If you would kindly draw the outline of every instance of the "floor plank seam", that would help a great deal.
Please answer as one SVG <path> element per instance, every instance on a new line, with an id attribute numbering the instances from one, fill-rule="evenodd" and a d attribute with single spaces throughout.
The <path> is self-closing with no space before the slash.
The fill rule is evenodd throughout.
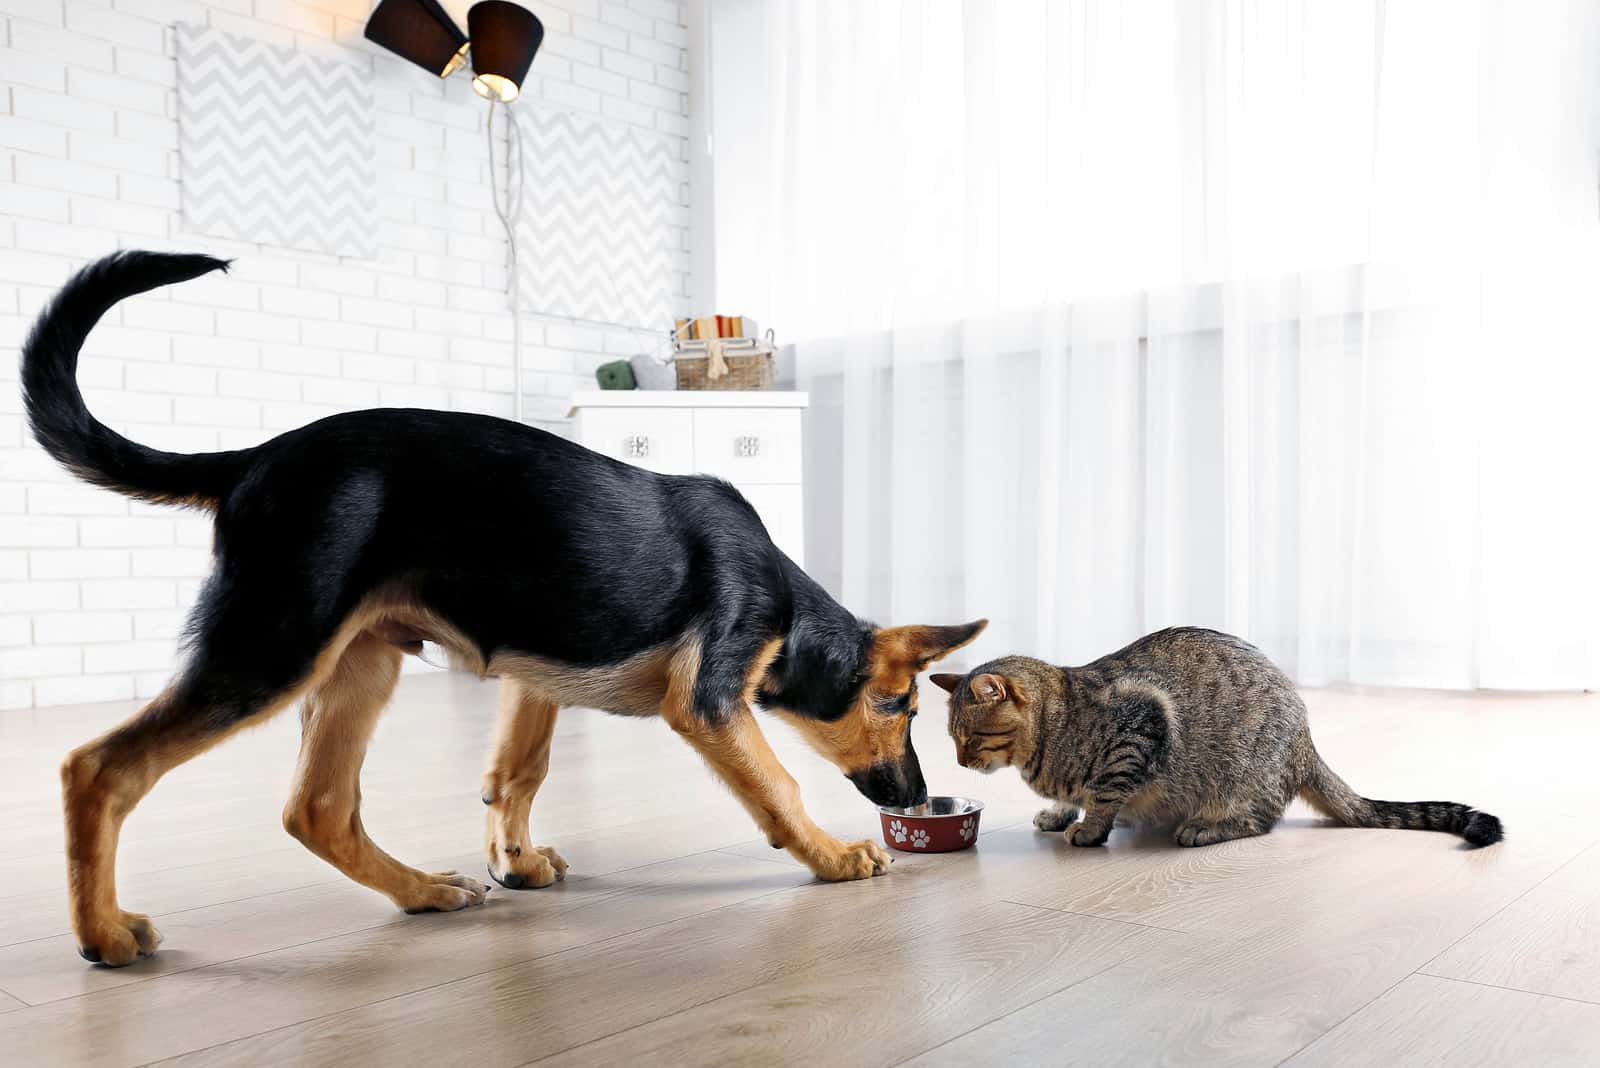
<path id="1" fill-rule="evenodd" d="M 21 1009 L 54 1004 L 137 986 L 170 976 L 183 974 L 222 964 L 234 963 L 265 954 L 300 948 L 330 939 L 352 936 L 381 928 L 389 920 L 337 933 L 239 956 L 213 960 L 187 968 L 176 969 L 138 978 L 116 986 L 35 1002 L 15 997 Z M 205 909 L 257 900 L 268 901 L 279 895 L 322 886 L 337 885 L 342 881 L 336 877 L 326 880 L 283 889 L 272 893 L 225 900 L 159 914 L 153 918 L 159 920 Z M 585 882 L 650 867 L 665 862 L 652 861 L 647 863 L 614 870 L 603 875 L 579 875 L 565 877 L 576 882 Z M 67 930 L 0 946 L 0 950 L 70 936 L 72 932 Z M 724 850 L 712 848 L 670 859 L 674 862 Z"/>
<path id="2" fill-rule="evenodd" d="M 136 1068 L 146 1068 L 228 1045 L 368 1009 L 397 999 L 431 991 L 441 990 L 463 982 L 523 967 L 536 961 L 550 960 L 568 953 L 595 949 L 614 941 L 631 937 L 656 928 L 693 919 L 775 895 L 803 888 L 802 886 L 784 887 L 700 912 L 665 920 L 589 942 L 567 947 L 548 954 L 541 954 L 494 968 L 458 976 L 452 979 L 399 992 L 333 1012 L 311 1017 L 255 1032 L 234 1036 L 226 1040 L 139 1064 Z M 280 951 L 274 949 L 236 959 L 243 960 Z M 343 936 L 335 935 L 302 944 L 307 945 Z M 691 857 L 715 850 L 705 850 L 684 856 Z"/>
<path id="3" fill-rule="evenodd" d="M 1194 938 L 1195 932 L 1103 916 L 1079 911 L 1048 906 L 1006 898 L 1000 898 L 1007 903 L 1062 914 L 1132 926 L 1147 930 L 1152 930 Z"/>
<path id="4" fill-rule="evenodd" d="M 606 878 L 668 863 L 676 863 L 713 853 L 725 853 L 741 844 L 736 842 L 725 846 L 711 847 L 668 858 L 653 860 L 639 864 L 611 870 L 603 873 L 582 875 L 577 878 L 588 879 Z M 755 859 L 735 853 L 727 855 L 739 856 L 743 859 Z M 767 861 L 772 858 L 759 858 Z"/>
<path id="5" fill-rule="evenodd" d="M 779 977 L 765 979 L 718 995 L 648 1020 L 641 1021 L 628 1027 L 570 1046 L 544 1054 L 534 1060 L 520 1064 L 515 1068 L 526 1068 L 564 1054 L 571 1054 L 587 1047 L 688 1012 L 693 1012 L 723 1000 L 777 982 Z M 1097 976 L 1110 969 L 1127 963 L 1134 958 L 1133 955 L 1113 963 L 1090 976 L 1086 976 L 1057 990 L 1052 991 L 1009 1012 L 998 1015 L 975 1025 L 969 1031 L 985 1026 L 1003 1019 L 1014 1012 L 1021 1011 L 1029 1006 Z M 1044 906 L 1028 906 L 1024 903 L 1001 899 L 1004 903 L 1042 909 Z M 801 970 L 812 965 L 822 958 L 799 964 L 796 970 Z M 922 1050 L 912 1056 L 920 1056 L 929 1050 Z M 1066 910 L 1044 909 L 1048 911 L 1060 913 Z M 957 1035 L 946 1041 L 951 1041 L 962 1036 Z"/>
<path id="6" fill-rule="evenodd" d="M 250 895 L 197 905 L 156 914 L 152 919 L 159 920 L 211 908 L 215 908 L 257 900 L 267 901 L 280 894 L 293 893 L 320 886 L 339 884 L 342 879 L 334 878 L 328 880 L 291 887 L 265 894 Z M 73 935 L 71 927 L 47 934 L 0 945 L 1 950 Z"/>
<path id="7" fill-rule="evenodd" d="M 307 940 L 260 950 L 253 953 L 207 961 L 190 967 L 173 969 L 152 975 L 131 978 L 130 981 L 102 989 L 82 992 L 39 1002 L 33 1002 L 20 998 L 15 998 L 20 1003 L 19 1007 L 39 1007 L 58 1004 L 77 999 L 111 993 L 142 985 L 172 976 L 185 974 L 221 965 L 237 963 L 265 955 L 303 948 L 334 939 L 351 937 L 380 929 L 393 921 L 393 916 L 387 920 Z M 185 912 L 214 906 L 197 906 L 196 909 L 182 910 L 163 914 L 155 919 L 161 919 L 167 916 L 181 915 Z M 225 904 L 255 900 L 255 898 L 243 898 L 218 904 Z M 579 876 L 578 881 L 587 881 L 597 877 L 591 876 Z M 262 900 L 267 900 L 276 895 L 259 895 Z M 46 939 L 62 937 L 58 935 L 46 936 Z M 331 885 L 339 880 L 330 880 Z M 293 892 L 286 890 L 279 893 Z M 0 994 L 7 993 L 0 989 Z M 308 884 L 316 886 L 325 884 Z M 39 941 L 44 939 L 29 940 Z"/>
<path id="8" fill-rule="evenodd" d="M 1280 1068 L 1332 1034 L 1353 1018 L 1400 986 L 1405 980 L 1417 973 L 1413 970 L 1400 977 L 1373 997 L 1364 1002 L 1315 1036 L 1311 1040 L 1289 1053 L 1275 1064 L 1274 1068 Z"/>
<path id="9" fill-rule="evenodd" d="M 711 851 L 727 856 L 736 857 L 747 860 L 758 860 L 763 862 L 770 863 L 793 869 L 795 867 L 787 861 L 776 856 L 768 857 L 763 857 L 738 852 L 738 845 L 726 847 L 720 847 Z"/>
<path id="10" fill-rule="evenodd" d="M 1493 989 L 1515 992 L 1600 1007 L 1600 1001 L 1552 993 L 1520 987 L 1484 982 L 1419 970 L 1415 974 L 1455 983 Z"/>
<path id="11" fill-rule="evenodd" d="M 97 990 L 86 991 L 40 1002 L 24 1002 L 30 1007 L 40 1007 L 60 1004 L 78 999 L 110 994 L 145 985 L 167 977 L 186 974 L 226 964 L 233 964 L 265 955 L 299 949 L 332 939 L 349 937 L 362 934 L 382 928 L 387 923 L 376 923 L 370 926 L 353 929 L 234 957 L 208 961 L 191 967 L 174 969 L 151 975 L 132 978 L 127 982 Z M 97 969 L 98 965 L 86 965 Z"/>
<path id="12" fill-rule="evenodd" d="M 304 850 L 291 843 L 243 852 L 219 852 L 209 858 L 205 865 L 180 863 L 156 867 L 146 867 L 126 872 L 128 878 L 143 878 L 223 863 L 232 863 L 259 858 L 269 858 L 281 856 L 299 856 Z M 144 837 L 138 840 L 140 848 L 152 851 L 161 850 L 176 853 L 188 846 L 195 835 L 190 833 Z M 0 862 L 23 864 L 35 864 L 53 862 L 64 874 L 66 869 L 65 853 L 59 848 L 54 852 L 28 854 L 18 858 L 0 858 Z M 241 837 L 248 837 L 262 830 L 258 825 L 244 825 L 238 828 L 206 828 L 206 837 L 223 838 L 236 830 Z M 13 893 L 0 897 L 0 904 L 10 900 L 30 896 L 41 891 Z"/>
<path id="13" fill-rule="evenodd" d="M 613 1038 L 687 1012 L 691 1012 L 725 999 L 753 990 L 772 981 L 768 979 L 759 981 L 662 1015 L 645 1020 L 613 1032 L 542 1055 L 534 1060 L 517 1065 L 516 1068 L 526 1068 L 554 1057 L 573 1053 L 596 1043 L 605 1041 Z"/>
<path id="14" fill-rule="evenodd" d="M 1136 955 L 1115 962 L 1093 973 L 1032 1000 L 1007 1012 L 969 1028 L 940 1042 L 921 1050 L 895 1063 L 891 1068 L 896 1068 L 962 1038 L 976 1031 L 1007 1019 L 1065 991 L 1088 982 L 1104 974 L 1129 963 Z"/>
<path id="15" fill-rule="evenodd" d="M 280 895 L 299 892 L 320 887 L 328 887 L 346 884 L 348 880 L 336 874 L 326 879 L 284 888 L 267 893 L 220 900 L 155 914 L 153 919 L 158 921 L 168 917 L 180 916 L 209 908 L 215 908 L 257 900 L 268 901 Z M 563 877 L 563 881 L 585 882 L 647 867 L 664 862 L 657 860 L 597 874 L 569 874 Z M 71 935 L 72 931 L 68 928 L 55 931 L 51 933 L 7 943 L 0 943 L 0 951 L 7 949 Z M 670 859 L 677 860 L 712 852 L 717 850 L 709 849 Z M 0 899 L 0 907 L 4 907 L 5 899 Z M 183 868 L 175 868 L 162 871 L 177 871 Z M 433 870 L 425 861 L 424 866 L 429 870 Z"/>
<path id="16" fill-rule="evenodd" d="M 193 868 L 202 869 L 210 867 L 219 861 L 236 861 L 248 858 L 271 858 L 279 856 L 302 855 L 304 849 L 289 845 L 262 851 L 213 858 L 202 864 L 184 864 L 150 869 L 124 874 L 129 876 L 142 878 L 184 871 Z M 592 835 L 614 830 L 627 824 L 605 824 L 598 826 L 581 826 L 566 836 Z M 313 886 L 330 885 L 345 881 L 336 873 L 328 878 L 271 892 L 275 894 L 294 891 Z M 270 897 L 270 894 L 227 899 L 162 914 L 175 915 L 196 909 L 248 900 L 257 897 Z M 53 858 L 64 871 L 66 866 L 64 852 L 57 851 L 49 854 L 30 854 L 21 859 L 25 861 Z M 593 878 L 647 867 L 663 861 L 650 861 L 602 873 L 577 876 L 581 878 Z M 0 909 L 16 900 L 37 896 L 45 891 L 31 891 L 26 893 L 0 895 Z M 51 934 L 0 944 L 0 949 L 70 933 L 70 931 L 57 931 Z M 690 856 L 737 847 L 742 840 L 683 855 Z M 426 860 L 422 866 L 428 867 Z M 3 861 L 10 858 L 0 857 Z"/>
<path id="17" fill-rule="evenodd" d="M 1314 1038 L 1279 1061 L 1273 1068 L 1280 1068 L 1330 1035 L 1343 1026 L 1351 1019 L 1386 996 L 1410 977 L 1420 974 L 1431 974 L 1423 971 L 1464 939 L 1490 922 L 1511 906 L 1595 847 L 1596 842 L 1578 849 L 1574 855 L 1508 901 L 1426 961 L 1399 978 L 1395 982 L 1339 1020 Z"/>
<path id="18" fill-rule="evenodd" d="M 1503 905 L 1419 966 L 1415 971 L 1421 971 L 1431 966 L 1462 941 L 1492 921 L 1505 911 L 1594 849 L 1600 846 L 1600 842 L 1593 842 L 1578 849 L 1573 855 Z"/>

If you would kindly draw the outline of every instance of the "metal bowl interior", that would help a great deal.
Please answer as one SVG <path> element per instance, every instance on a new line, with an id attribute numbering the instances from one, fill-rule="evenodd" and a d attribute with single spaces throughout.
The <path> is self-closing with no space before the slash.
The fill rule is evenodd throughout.
<path id="1" fill-rule="evenodd" d="M 879 806 L 879 812 L 892 816 L 916 819 L 936 819 L 966 816 L 981 811 L 984 807 L 982 802 L 972 798 L 957 796 L 931 796 L 925 805 L 907 807 Z"/>

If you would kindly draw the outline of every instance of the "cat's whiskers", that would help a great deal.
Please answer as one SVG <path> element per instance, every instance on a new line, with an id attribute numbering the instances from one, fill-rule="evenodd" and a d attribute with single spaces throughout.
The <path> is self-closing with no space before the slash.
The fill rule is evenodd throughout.
<path id="1" fill-rule="evenodd" d="M 987 773 L 1010 765 L 1016 742 L 1015 732 L 1010 730 L 1002 731 L 991 731 L 976 730 L 957 740 L 957 762 L 963 767 Z"/>

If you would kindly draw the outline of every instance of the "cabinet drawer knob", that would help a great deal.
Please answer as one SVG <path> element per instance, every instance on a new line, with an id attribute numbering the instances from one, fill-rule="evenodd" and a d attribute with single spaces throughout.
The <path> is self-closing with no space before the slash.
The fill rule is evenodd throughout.
<path id="1" fill-rule="evenodd" d="M 624 453 L 630 458 L 647 458 L 650 454 L 650 438 L 646 435 L 629 435 L 624 438 Z"/>
<path id="2" fill-rule="evenodd" d="M 752 435 L 743 435 L 735 438 L 736 452 L 739 457 L 746 458 L 757 457 L 760 453 L 760 437 Z"/>

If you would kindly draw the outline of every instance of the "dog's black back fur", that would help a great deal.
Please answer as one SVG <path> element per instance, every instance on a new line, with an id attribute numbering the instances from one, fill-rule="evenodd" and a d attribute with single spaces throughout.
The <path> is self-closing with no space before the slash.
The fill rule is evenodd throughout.
<path id="1" fill-rule="evenodd" d="M 471 641 L 484 661 L 507 649 L 579 666 L 613 664 L 697 629 L 703 645 L 694 708 L 712 720 L 738 705 L 753 657 L 774 637 L 788 639 L 771 673 L 786 708 L 803 716 L 840 716 L 859 688 L 872 631 L 835 602 L 771 544 L 757 514 L 734 488 L 713 478 L 658 475 L 620 463 L 541 430 L 491 417 L 424 410 L 380 409 L 332 416 L 244 451 L 191 455 L 158 453 L 118 435 L 88 414 L 74 377 L 78 349 L 94 322 L 118 299 L 226 266 L 211 257 L 128 252 L 99 261 L 73 278 L 36 325 L 23 350 L 22 379 L 33 433 L 50 453 L 86 479 L 133 495 L 216 510 L 215 568 L 191 620 L 192 658 L 181 683 L 221 726 L 250 715 L 306 674 L 344 619 L 382 584 L 403 580 L 414 597 Z"/>

